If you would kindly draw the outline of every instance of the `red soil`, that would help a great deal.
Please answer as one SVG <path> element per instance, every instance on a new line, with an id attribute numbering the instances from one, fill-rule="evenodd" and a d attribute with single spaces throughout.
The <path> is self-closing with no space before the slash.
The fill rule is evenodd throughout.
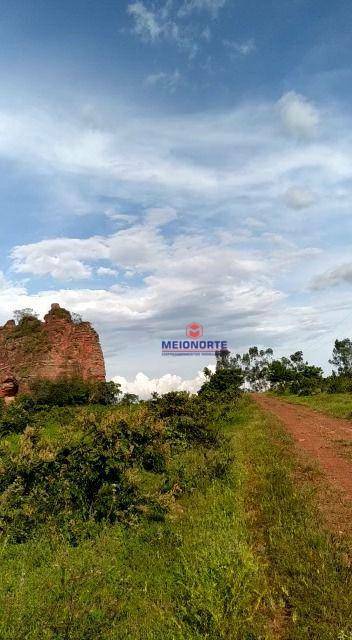
<path id="1" fill-rule="evenodd" d="M 297 447 L 312 462 L 316 462 L 326 481 L 320 500 L 321 506 L 331 524 L 339 530 L 351 531 L 352 527 L 351 517 L 352 499 L 352 456 L 350 460 L 344 455 L 345 451 L 352 448 L 343 445 L 352 445 L 352 422 L 345 420 L 331 417 L 302 405 L 290 404 L 279 399 L 259 394 L 253 394 L 253 398 L 262 409 L 275 415 L 284 425 L 287 430 L 293 437 Z"/>

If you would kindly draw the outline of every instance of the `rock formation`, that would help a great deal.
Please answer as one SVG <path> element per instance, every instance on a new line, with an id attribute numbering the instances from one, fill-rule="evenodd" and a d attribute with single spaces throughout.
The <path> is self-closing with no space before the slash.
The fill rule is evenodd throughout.
<path id="1" fill-rule="evenodd" d="M 0 397 L 9 398 L 14 397 L 18 391 L 25 392 L 29 390 L 31 382 L 36 379 L 48 379 L 53 380 L 77 377 L 87 380 L 105 381 L 105 365 L 98 335 L 89 322 L 75 322 L 72 318 L 70 312 L 54 303 L 42 322 L 33 316 L 26 316 L 17 324 L 12 320 L 8 321 L 0 330 Z"/>
<path id="2" fill-rule="evenodd" d="M 15 398 L 19 390 L 19 386 L 17 380 L 13 377 L 8 377 L 0 382 L 0 398 L 4 399 L 5 404 L 11 403 Z"/>

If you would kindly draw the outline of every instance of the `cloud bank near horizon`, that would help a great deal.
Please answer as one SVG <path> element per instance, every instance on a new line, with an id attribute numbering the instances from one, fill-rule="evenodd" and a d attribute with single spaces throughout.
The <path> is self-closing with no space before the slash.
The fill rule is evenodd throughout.
<path id="1" fill-rule="evenodd" d="M 166 374 L 158 378 L 151 378 L 141 372 L 137 373 L 134 380 L 128 380 L 122 376 L 114 376 L 113 381 L 121 385 L 121 392 L 126 393 L 137 394 L 140 399 L 149 399 L 154 391 L 161 395 L 173 391 L 187 391 L 193 394 L 197 392 L 205 381 L 203 370 L 200 370 L 194 378 L 190 379 L 184 379 L 180 376 L 173 374 Z M 212 364 L 207 365 L 210 370 L 214 371 L 216 367 Z"/>

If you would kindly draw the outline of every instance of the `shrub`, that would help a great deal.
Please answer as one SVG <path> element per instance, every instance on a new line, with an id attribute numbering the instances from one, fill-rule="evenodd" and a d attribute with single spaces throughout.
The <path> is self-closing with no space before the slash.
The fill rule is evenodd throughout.
<path id="1" fill-rule="evenodd" d="M 0 406 L 0 437 L 9 433 L 21 433 L 30 422 L 30 411 L 28 405 L 29 399 L 20 397 L 9 405 L 7 406 L 2 402 Z"/>
<path id="2" fill-rule="evenodd" d="M 342 375 L 337 375 L 334 373 L 325 379 L 324 384 L 327 393 L 333 394 L 334 393 L 352 393 L 352 379 L 350 376 Z"/>
<path id="3" fill-rule="evenodd" d="M 217 433 L 215 429 L 212 425 L 212 419 L 214 416 L 214 408 L 203 397 L 192 395 L 185 391 L 178 392 L 174 391 L 155 398 L 148 403 L 155 414 L 166 423 L 168 437 L 171 442 L 188 444 L 192 443 L 215 444 L 217 440 Z"/>
<path id="4" fill-rule="evenodd" d="M 82 416 L 80 425 L 84 434 L 80 442 L 65 443 L 56 448 L 40 441 L 38 428 L 28 427 L 20 439 L 18 452 L 14 453 L 6 446 L 2 446 L 0 478 L 0 526 L 14 541 L 21 542 L 27 538 L 35 528 L 48 522 L 54 522 L 66 528 L 73 537 L 80 522 L 91 520 L 113 522 L 117 520 L 127 521 L 142 511 L 160 515 L 163 509 L 156 495 L 143 494 L 138 483 L 138 469 L 160 473 L 165 467 L 169 450 L 165 438 L 165 425 L 144 408 L 138 412 L 132 412 L 122 418 L 113 413 L 98 418 L 86 414 Z"/>
<path id="5" fill-rule="evenodd" d="M 95 404 L 112 405 L 117 403 L 120 390 L 120 385 L 113 382 L 93 381 L 85 381 L 80 378 L 65 378 L 55 381 L 40 379 L 33 381 L 30 388 L 31 394 L 34 404 L 33 406 L 39 408 L 42 406 L 59 406 L 74 405 Z"/>

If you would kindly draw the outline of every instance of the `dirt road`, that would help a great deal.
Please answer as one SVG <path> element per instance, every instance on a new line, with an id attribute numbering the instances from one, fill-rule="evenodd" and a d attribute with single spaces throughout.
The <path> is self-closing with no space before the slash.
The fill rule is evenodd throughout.
<path id="1" fill-rule="evenodd" d="M 352 501 L 352 455 L 348 460 L 348 451 L 352 452 L 352 422 L 334 418 L 300 405 L 290 404 L 274 397 L 270 397 L 259 394 L 252 394 L 255 400 L 261 408 L 274 414 L 285 426 L 292 435 L 298 447 L 307 453 L 311 459 L 317 462 L 329 481 L 343 492 L 344 496 L 348 501 Z"/>

